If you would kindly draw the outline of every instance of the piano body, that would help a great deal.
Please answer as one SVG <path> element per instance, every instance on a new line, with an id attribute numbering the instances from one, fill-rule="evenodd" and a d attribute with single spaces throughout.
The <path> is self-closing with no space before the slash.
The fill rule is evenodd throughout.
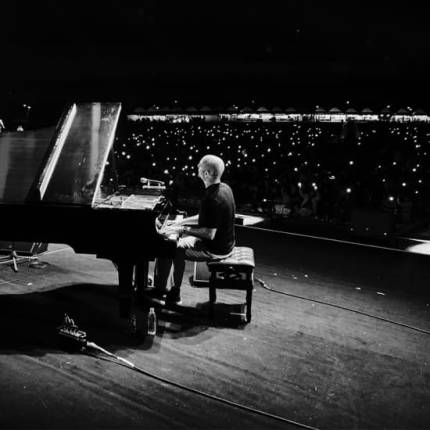
<path id="1" fill-rule="evenodd" d="M 3 227 L 0 232 L 0 240 L 58 243 L 68 244 L 78 253 L 92 254 L 112 260 L 118 269 L 120 310 L 121 316 L 127 317 L 136 298 L 143 298 L 148 276 L 148 261 L 158 257 L 174 256 L 176 242 L 158 233 L 156 224 L 159 217 L 167 217 L 168 201 L 161 195 L 122 195 L 115 187 L 115 182 L 105 174 L 105 169 L 113 167 L 108 159 L 112 151 L 121 108 L 120 103 L 83 103 L 72 105 L 62 116 L 51 139 L 39 139 L 35 136 L 26 142 L 10 141 L 3 142 L 0 137 L 0 219 Z"/>

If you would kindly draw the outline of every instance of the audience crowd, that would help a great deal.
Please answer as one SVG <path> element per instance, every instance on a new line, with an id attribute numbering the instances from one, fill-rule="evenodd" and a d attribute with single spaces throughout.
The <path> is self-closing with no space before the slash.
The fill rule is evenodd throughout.
<path id="1" fill-rule="evenodd" d="M 200 120 L 177 123 L 173 122 L 140 120 L 126 124 L 117 138 L 116 151 L 121 183 L 129 187 L 138 186 L 140 177 L 162 180 L 169 184 L 170 197 L 181 208 L 190 208 L 197 204 L 202 187 L 197 177 L 196 165 L 201 156 L 210 152 L 222 157 L 227 165 L 224 179 L 234 190 L 239 212 L 262 214 L 273 219 L 303 219 L 348 225 L 353 210 L 362 209 L 392 215 L 396 227 L 407 227 L 425 218 L 429 211 L 429 188 L 430 126 L 426 123 L 395 123 L 387 121 L 373 122 L 320 123 L 311 121 L 283 123 L 271 122 L 234 122 L 230 121 L 208 122 Z"/>

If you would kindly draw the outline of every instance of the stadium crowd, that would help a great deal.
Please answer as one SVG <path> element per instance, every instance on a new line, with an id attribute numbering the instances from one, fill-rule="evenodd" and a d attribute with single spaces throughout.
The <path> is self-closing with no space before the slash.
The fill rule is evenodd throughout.
<path id="1" fill-rule="evenodd" d="M 192 120 L 188 122 L 151 121 L 145 120 L 129 122 L 118 138 L 116 154 L 122 183 L 131 186 L 138 184 L 141 176 L 162 180 L 170 185 L 170 196 L 179 207 L 193 207 L 198 201 L 201 185 L 196 176 L 196 165 L 202 154 L 211 153 L 221 156 L 226 162 L 225 181 L 231 185 L 235 193 L 239 212 L 264 214 L 271 219 L 311 219 L 319 222 L 349 225 L 353 210 L 361 208 L 392 215 L 396 227 L 407 227 L 425 218 L 429 211 L 429 159 L 430 128 L 428 123 L 360 122 L 325 123 L 308 121 L 283 123 L 275 122 L 235 122 L 226 120 L 215 122 Z"/>

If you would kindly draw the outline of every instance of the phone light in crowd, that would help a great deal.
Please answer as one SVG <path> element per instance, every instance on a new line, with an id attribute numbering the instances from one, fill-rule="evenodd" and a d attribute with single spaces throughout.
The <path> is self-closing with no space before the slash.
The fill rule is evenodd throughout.
<path id="1" fill-rule="evenodd" d="M 302 187 L 302 183 L 300 182 L 297 183 L 297 184 L 300 189 Z"/>
<path id="2" fill-rule="evenodd" d="M 346 193 L 350 194 L 352 192 L 351 188 L 347 188 L 346 191 Z"/>
<path id="3" fill-rule="evenodd" d="M 349 160 L 349 165 L 354 165 L 354 161 L 352 159 L 350 162 Z"/>
<path id="4" fill-rule="evenodd" d="M 336 179 L 335 175 L 330 175 L 332 176 L 329 176 L 330 181 L 331 180 L 335 180 Z"/>
<path id="5" fill-rule="evenodd" d="M 406 185 L 406 182 L 403 182 L 402 185 L 402 187 L 406 187 L 407 183 Z"/>
<path id="6" fill-rule="evenodd" d="M 394 197 L 393 196 L 389 196 L 388 199 L 390 201 L 394 201 Z"/>
<path id="7" fill-rule="evenodd" d="M 392 161 L 394 162 L 392 163 L 394 166 L 397 165 L 396 161 Z"/>

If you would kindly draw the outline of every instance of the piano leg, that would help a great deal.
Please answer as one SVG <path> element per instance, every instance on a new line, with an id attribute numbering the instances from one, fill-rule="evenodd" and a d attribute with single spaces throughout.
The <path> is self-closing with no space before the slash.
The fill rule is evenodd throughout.
<path id="1" fill-rule="evenodd" d="M 137 264 L 133 264 L 127 261 L 121 261 L 117 263 L 119 278 L 119 303 L 120 317 L 129 319 L 129 329 L 131 333 L 138 335 L 145 333 L 147 329 L 146 324 L 148 317 L 149 308 L 146 302 L 145 293 L 148 283 L 149 261 L 143 260 Z"/>
<path id="2" fill-rule="evenodd" d="M 119 261 L 117 263 L 119 282 L 119 309 L 121 318 L 129 318 L 132 308 L 134 292 L 134 284 L 133 280 L 134 276 L 134 266 L 132 263 L 125 261 Z"/>
<path id="3" fill-rule="evenodd" d="M 143 260 L 135 265 L 135 287 L 136 293 L 137 303 L 143 306 L 145 305 L 145 291 L 148 286 L 149 262 L 148 260 Z"/>

